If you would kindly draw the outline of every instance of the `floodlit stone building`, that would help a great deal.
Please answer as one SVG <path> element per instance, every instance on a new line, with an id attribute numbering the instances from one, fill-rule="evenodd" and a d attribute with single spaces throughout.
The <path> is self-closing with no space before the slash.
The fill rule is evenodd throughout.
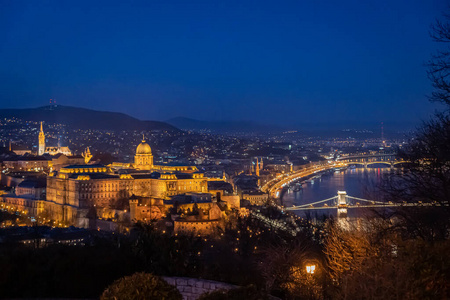
<path id="1" fill-rule="evenodd" d="M 64 165 L 68 158 L 60 154 L 55 157 L 55 168 L 48 174 L 46 182 L 46 198 L 39 200 L 39 210 L 35 209 L 32 203 L 21 203 L 21 207 L 28 207 L 34 212 L 39 212 L 48 219 L 55 220 L 55 224 L 72 225 L 79 227 L 90 227 L 92 219 L 113 219 L 115 215 L 126 213 L 133 221 L 157 219 L 164 217 L 173 204 L 172 198 L 177 195 L 188 194 L 207 199 L 209 212 L 213 201 L 211 195 L 216 197 L 217 191 L 209 193 L 208 186 L 208 179 L 194 166 L 172 165 L 154 165 L 151 147 L 143 140 L 137 147 L 134 163 L 114 163 L 107 166 L 99 164 L 83 164 L 83 157 L 77 157 L 78 164 Z M 223 201 L 230 197 L 230 207 L 234 208 L 239 206 L 237 196 L 223 195 Z M 217 222 L 217 217 L 203 222 Z M 8 202 L 20 200 L 11 198 Z"/>
<path id="2" fill-rule="evenodd" d="M 64 154 L 71 157 L 72 153 L 68 146 L 60 146 L 58 142 L 58 146 L 52 147 L 46 146 L 45 139 L 45 134 L 43 130 L 43 125 L 41 121 L 40 123 L 40 129 L 39 136 L 38 141 L 39 139 L 38 148 L 38 155 L 40 156 L 44 154 L 56 155 L 57 154 Z"/>
<path id="3" fill-rule="evenodd" d="M 204 193 L 208 191 L 207 178 L 194 167 L 188 166 L 154 165 L 150 146 L 144 140 L 137 146 L 134 164 L 113 163 L 110 167 L 97 164 L 89 165 L 74 165 L 63 167 L 58 171 L 50 173 L 47 179 L 47 200 L 52 215 L 69 224 L 86 224 L 88 211 L 93 207 L 100 208 L 115 207 L 116 204 L 133 196 L 148 199 L 160 203 L 171 196 L 190 192 L 199 193 Z M 161 215 L 165 213 L 164 209 L 157 208 L 147 214 L 139 213 L 137 219 L 150 218 L 152 214 Z"/>

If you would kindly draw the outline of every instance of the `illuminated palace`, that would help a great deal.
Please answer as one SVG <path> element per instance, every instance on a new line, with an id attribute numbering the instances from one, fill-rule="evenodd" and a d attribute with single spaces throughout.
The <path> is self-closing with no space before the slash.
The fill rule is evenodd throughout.
<path id="1" fill-rule="evenodd" d="M 154 165 L 151 148 L 143 139 L 137 148 L 134 163 L 114 163 L 108 166 L 96 164 L 76 165 L 67 166 L 49 174 L 47 181 L 46 211 L 53 217 L 67 224 L 83 227 L 87 227 L 89 208 L 106 209 L 123 200 L 127 201 L 132 197 L 138 197 L 147 204 L 153 205 L 152 215 L 165 214 L 165 208 L 164 201 L 175 195 L 190 193 L 208 193 L 208 179 L 193 166 Z"/>

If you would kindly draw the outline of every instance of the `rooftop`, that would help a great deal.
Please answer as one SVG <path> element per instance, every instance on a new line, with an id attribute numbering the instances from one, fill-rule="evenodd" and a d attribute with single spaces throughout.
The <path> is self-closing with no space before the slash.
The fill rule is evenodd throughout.
<path id="1" fill-rule="evenodd" d="M 88 164 L 86 165 L 70 165 L 63 168 L 64 169 L 81 169 L 100 168 L 106 168 L 106 166 L 101 164 Z"/>

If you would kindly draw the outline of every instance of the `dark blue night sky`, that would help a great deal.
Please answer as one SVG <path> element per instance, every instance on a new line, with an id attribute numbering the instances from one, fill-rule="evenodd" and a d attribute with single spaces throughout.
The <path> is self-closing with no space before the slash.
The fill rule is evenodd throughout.
<path id="1" fill-rule="evenodd" d="M 435 0 L 375 1 L 320 1 L 185 1 L 40 1 L 0 0 L 0 107 L 18 108 L 44 106 L 52 97 L 61 105 L 81 106 L 94 109 L 124 112 L 142 119 L 163 120 L 179 116 L 208 120 L 250 120 L 282 124 L 349 120 L 354 121 L 415 122 L 428 117 L 438 106 L 429 103 L 426 96 L 431 90 L 424 64 L 438 47 L 429 37 L 429 27 L 448 7 L 448 2 Z"/>

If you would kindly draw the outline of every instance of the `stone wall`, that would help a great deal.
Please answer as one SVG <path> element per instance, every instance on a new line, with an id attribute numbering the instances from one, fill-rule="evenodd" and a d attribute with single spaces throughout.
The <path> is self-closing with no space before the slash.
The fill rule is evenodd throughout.
<path id="1" fill-rule="evenodd" d="M 218 289 L 228 289 L 237 288 L 238 286 L 233 285 L 221 282 L 200 279 L 180 277 L 162 277 L 170 284 L 176 286 L 182 295 L 184 300 L 196 300 L 200 295 L 204 293 L 211 292 Z"/>

